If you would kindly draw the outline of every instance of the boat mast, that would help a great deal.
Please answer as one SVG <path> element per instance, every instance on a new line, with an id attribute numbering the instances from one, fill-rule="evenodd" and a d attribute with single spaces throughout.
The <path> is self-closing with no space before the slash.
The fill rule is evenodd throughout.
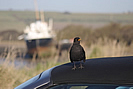
<path id="1" fill-rule="evenodd" d="M 39 14 L 38 9 L 37 2 L 38 1 L 34 0 L 35 12 L 36 16 L 36 20 L 39 20 Z"/>
<path id="2" fill-rule="evenodd" d="M 41 21 L 44 22 L 45 21 L 44 16 L 44 12 L 42 11 L 40 12 L 41 16 Z"/>
<path id="3" fill-rule="evenodd" d="M 35 9 L 36 21 L 40 20 L 38 8 L 37 2 L 38 1 L 34 0 Z M 39 51 L 39 45 L 40 47 L 39 43 L 39 39 L 37 39 L 36 42 L 36 51 L 34 52 L 34 56 L 37 56 Z"/>

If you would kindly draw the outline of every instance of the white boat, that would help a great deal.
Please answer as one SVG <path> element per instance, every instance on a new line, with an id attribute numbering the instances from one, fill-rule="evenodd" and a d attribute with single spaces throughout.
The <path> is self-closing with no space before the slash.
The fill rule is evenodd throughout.
<path id="1" fill-rule="evenodd" d="M 24 34 L 18 37 L 19 40 L 24 39 L 26 43 L 27 47 L 27 53 L 31 55 L 32 55 L 36 52 L 37 53 L 42 50 L 43 50 L 43 51 L 47 49 L 47 47 L 51 46 L 53 41 L 53 39 L 55 36 L 55 35 L 52 29 L 53 27 L 53 21 L 51 18 L 49 21 L 49 25 L 47 22 L 40 20 L 42 21 L 37 21 L 33 23 L 32 23 L 24 29 Z"/>
<path id="2" fill-rule="evenodd" d="M 49 23 L 46 22 L 44 18 L 44 13 L 42 12 L 39 14 L 42 16 L 39 16 L 38 5 L 37 7 L 37 2 L 38 1 L 34 0 L 35 8 L 36 22 L 31 23 L 28 27 L 27 25 L 26 28 L 24 30 L 24 34 L 18 37 L 19 40 L 24 39 L 26 43 L 27 47 L 27 53 L 31 55 L 33 55 L 35 53 L 39 53 L 41 51 L 47 51 L 47 48 L 51 46 L 53 41 L 53 39 L 55 36 L 55 35 L 52 29 L 53 29 L 53 20 L 51 19 L 50 18 Z M 39 20 L 40 18 L 38 17 L 41 17 L 41 20 Z"/>

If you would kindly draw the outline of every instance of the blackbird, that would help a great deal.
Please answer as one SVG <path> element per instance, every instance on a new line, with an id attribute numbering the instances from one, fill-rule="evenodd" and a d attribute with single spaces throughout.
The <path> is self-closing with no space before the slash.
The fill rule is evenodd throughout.
<path id="1" fill-rule="evenodd" d="M 74 67 L 71 69 L 75 70 L 76 68 L 75 63 L 76 61 L 80 61 L 80 67 L 78 68 L 82 68 L 80 69 L 84 68 L 82 65 L 81 61 L 83 60 L 85 63 L 86 58 L 84 49 L 83 48 L 80 44 L 80 40 L 82 40 L 78 37 L 75 37 L 73 43 L 73 44 L 70 50 L 70 59 L 71 63 L 74 63 Z"/>

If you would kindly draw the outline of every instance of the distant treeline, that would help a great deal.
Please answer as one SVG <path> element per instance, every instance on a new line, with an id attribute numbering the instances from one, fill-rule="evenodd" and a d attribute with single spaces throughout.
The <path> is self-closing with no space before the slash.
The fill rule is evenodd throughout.
<path id="1" fill-rule="evenodd" d="M 83 42 L 88 45 L 92 45 L 90 44 L 95 43 L 97 42 L 99 38 L 103 40 L 105 39 L 103 38 L 108 38 L 110 40 L 117 40 L 117 42 L 122 42 L 126 43 L 126 45 L 130 46 L 133 41 L 133 25 L 123 25 L 116 23 L 111 23 L 109 24 L 104 26 L 96 29 L 94 29 L 82 26 L 83 25 L 70 25 L 66 27 L 58 32 L 57 33 L 57 40 L 67 39 L 71 39 L 75 37 L 76 36 L 77 36 L 81 37 Z M 5 31 L 1 31 L 0 34 L 0 40 L 18 40 L 17 37 L 23 33 L 18 32 L 15 30 L 7 30 Z"/>
<path id="2" fill-rule="evenodd" d="M 72 25 L 68 26 L 62 30 L 57 33 L 57 36 L 58 40 L 65 39 L 70 39 L 76 36 L 77 36 L 81 37 L 83 42 L 84 42 L 88 45 L 93 44 L 91 43 L 95 43 L 97 42 L 99 38 L 103 40 L 105 39 L 103 38 L 107 38 L 111 40 L 117 40 L 117 42 L 123 42 L 127 44 L 125 45 L 129 45 L 127 46 L 131 45 L 131 44 L 133 41 L 133 25 L 122 25 L 115 23 L 111 23 L 103 27 L 96 29 L 87 28 L 82 26 L 78 26 Z"/>

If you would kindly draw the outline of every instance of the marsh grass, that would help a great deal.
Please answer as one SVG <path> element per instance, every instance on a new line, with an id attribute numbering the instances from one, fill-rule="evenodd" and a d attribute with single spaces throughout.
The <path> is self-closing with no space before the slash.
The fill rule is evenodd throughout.
<path id="1" fill-rule="evenodd" d="M 33 77 L 50 68 L 58 65 L 70 62 L 69 59 L 69 55 L 67 51 L 65 51 L 63 52 L 61 57 L 58 56 L 58 51 L 56 49 L 52 49 L 53 52 L 56 52 L 56 55 L 53 55 L 49 57 L 43 57 L 40 59 L 39 60 L 34 57 L 35 58 L 31 59 L 28 65 L 29 66 L 25 66 L 18 68 L 15 65 L 15 61 L 21 59 L 16 59 L 16 53 L 17 53 L 14 47 L 11 47 L 6 56 L 1 56 L 6 60 L 1 64 L 0 65 L 0 89 L 12 89 L 20 84 Z M 112 40 L 106 37 L 103 39 L 99 38 L 97 42 L 90 45 L 91 46 L 84 45 L 86 44 L 82 42 L 81 44 L 84 48 L 86 52 L 87 59 L 91 58 L 106 57 L 112 57 L 127 56 L 128 53 L 127 52 L 128 47 L 125 43 L 121 42 L 118 43 L 116 40 Z M 20 64 L 21 66 L 21 61 Z M 130 56 L 132 56 L 131 54 Z M 25 60 L 24 58 L 23 60 Z"/>
<path id="2" fill-rule="evenodd" d="M 32 61 L 30 61 L 32 62 L 28 64 L 31 66 L 24 66 L 21 68 L 16 68 L 14 62 L 16 60 L 11 61 L 8 59 L 6 59 L 4 63 L 0 65 L 0 89 L 12 89 L 20 84 L 33 77 L 50 68 L 61 64 L 63 63 L 59 63 L 58 61 L 58 63 L 52 59 L 49 59 L 44 61 L 40 61 L 40 62 L 36 60 Z"/>
<path id="3" fill-rule="evenodd" d="M 16 58 L 16 53 L 17 53 L 14 47 L 13 48 L 11 47 L 8 51 L 7 55 L 6 52 L 7 49 L 5 49 L 5 53 L 3 53 L 3 55 L 1 59 L 4 59 L 4 61 L 1 65 L 0 63 L 0 89 L 12 89 L 17 86 L 29 79 L 35 76 L 48 69 L 61 64 L 66 63 L 62 61 L 60 63 L 58 59 L 59 59 L 58 55 L 53 55 L 52 53 L 51 57 L 47 58 L 49 57 L 44 58 L 46 57 L 39 59 L 39 60 L 34 57 L 31 59 L 26 59 L 31 61 L 30 62 L 27 67 L 27 65 L 26 65 L 22 67 L 16 66 L 15 63 L 16 60 L 22 60 L 21 58 L 19 59 Z M 21 61 L 20 64 L 21 66 Z M 25 60 L 24 58 L 23 60 Z"/>
<path id="4" fill-rule="evenodd" d="M 127 56 L 127 52 L 126 51 L 128 47 L 127 47 L 125 43 L 121 42 L 117 42 L 117 40 L 113 40 L 106 38 L 102 39 L 100 37 L 96 43 L 91 45 L 90 48 L 90 54 L 88 56 L 91 58 L 97 57 L 95 58 L 100 57 L 114 57 Z"/>

